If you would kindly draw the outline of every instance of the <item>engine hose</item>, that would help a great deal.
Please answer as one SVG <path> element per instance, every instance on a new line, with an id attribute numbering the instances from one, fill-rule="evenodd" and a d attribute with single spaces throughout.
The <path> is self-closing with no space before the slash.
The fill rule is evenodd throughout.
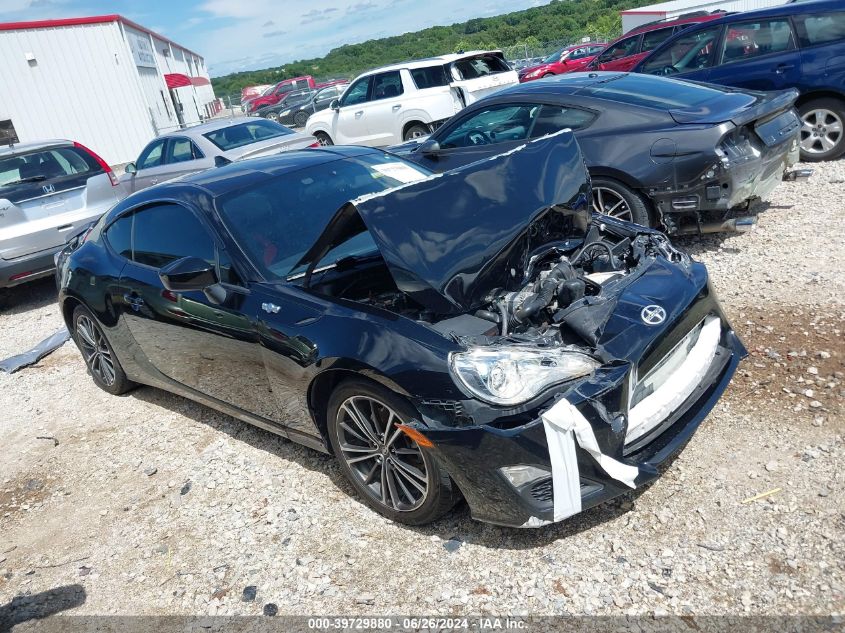
<path id="1" fill-rule="evenodd" d="M 477 317 L 497 324 L 501 322 L 501 318 L 499 314 L 486 310 L 477 310 L 474 315 Z"/>
<path id="2" fill-rule="evenodd" d="M 522 323 L 529 319 L 541 310 L 549 305 L 554 297 L 558 286 L 567 276 L 567 272 L 562 265 L 559 264 L 540 282 L 540 290 L 531 297 L 524 301 L 514 313 L 514 317 L 511 322 L 512 326 L 514 319 L 517 324 Z"/>
<path id="3" fill-rule="evenodd" d="M 508 320 L 508 316 L 506 307 L 503 301 L 498 304 L 498 306 L 501 316 L 501 336 L 507 336 L 508 332 L 508 327 L 509 323 Z"/>

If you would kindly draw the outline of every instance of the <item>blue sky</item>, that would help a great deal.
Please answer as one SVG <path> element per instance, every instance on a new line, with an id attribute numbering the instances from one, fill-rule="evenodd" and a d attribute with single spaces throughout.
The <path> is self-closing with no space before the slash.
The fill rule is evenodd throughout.
<path id="1" fill-rule="evenodd" d="M 412 31 L 430 26 L 464 21 L 470 18 L 489 16 L 543 4 L 549 0 L 477 0 L 467 3 L 448 0 L 109 0 L 0 0 L 0 21 L 19 21 L 118 13 L 203 55 L 213 75 L 280 65 L 294 60 L 321 56 L 336 46 Z"/>

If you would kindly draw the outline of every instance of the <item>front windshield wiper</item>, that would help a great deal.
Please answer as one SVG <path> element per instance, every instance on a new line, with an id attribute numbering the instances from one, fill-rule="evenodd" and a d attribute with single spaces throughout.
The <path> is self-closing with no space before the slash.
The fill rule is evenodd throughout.
<path id="1" fill-rule="evenodd" d="M 345 255 L 340 257 L 330 264 L 319 265 L 313 269 L 312 274 L 325 272 L 332 269 L 336 269 L 341 271 L 350 269 L 364 261 L 378 256 L 372 253 L 361 255 Z M 307 271 L 302 271 L 297 273 L 289 274 L 286 278 L 287 281 L 291 281 L 305 277 Z"/>
<path id="2" fill-rule="evenodd" d="M 36 175 L 30 177 L 19 179 L 15 181 L 11 181 L 6 183 L 1 186 L 5 187 L 32 182 L 36 182 L 46 180 L 47 177 L 43 175 Z"/>

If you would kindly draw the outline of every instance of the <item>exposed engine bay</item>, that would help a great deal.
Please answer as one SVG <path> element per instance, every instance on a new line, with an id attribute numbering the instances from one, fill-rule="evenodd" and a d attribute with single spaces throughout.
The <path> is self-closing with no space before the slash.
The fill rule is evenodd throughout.
<path id="1" fill-rule="evenodd" d="M 613 310 L 616 297 L 647 268 L 648 262 L 659 255 L 675 263 L 687 260 L 687 256 L 674 249 L 666 237 L 654 231 L 635 231 L 626 223 L 594 221 L 583 242 L 573 248 L 567 243 L 549 243 L 531 255 L 524 272 L 511 268 L 511 278 L 503 281 L 502 288 L 491 289 L 485 305 L 471 313 L 443 318 L 422 307 L 397 288 L 390 273 L 377 256 L 367 262 L 357 261 L 351 278 L 343 274 L 316 282 L 322 292 L 384 309 L 427 324 L 439 332 L 466 345 L 488 345 L 500 340 L 548 345 L 574 345 L 594 347 L 603 323 Z"/>

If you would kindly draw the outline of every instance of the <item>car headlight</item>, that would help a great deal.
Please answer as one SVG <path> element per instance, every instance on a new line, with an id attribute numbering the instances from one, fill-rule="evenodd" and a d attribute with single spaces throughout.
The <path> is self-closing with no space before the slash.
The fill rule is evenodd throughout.
<path id="1" fill-rule="evenodd" d="M 291 109 L 287 109 L 283 111 L 282 110 L 279 114 L 279 117 L 283 117 L 288 115 L 291 113 Z"/>
<path id="2" fill-rule="evenodd" d="M 516 405 L 530 400 L 549 386 L 589 374 L 602 364 L 586 354 L 563 348 L 527 348 L 512 346 L 495 347 L 476 347 L 463 352 L 452 352 L 449 356 L 449 367 L 454 378 L 474 396 L 487 403 L 499 405 Z"/>

